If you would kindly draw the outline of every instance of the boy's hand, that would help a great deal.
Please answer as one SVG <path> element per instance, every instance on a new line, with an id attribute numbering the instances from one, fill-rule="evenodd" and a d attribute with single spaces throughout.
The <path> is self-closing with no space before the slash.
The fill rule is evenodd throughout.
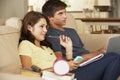
<path id="1" fill-rule="evenodd" d="M 70 38 L 66 36 L 62 35 L 60 37 L 60 43 L 64 48 L 65 46 L 66 50 L 68 50 L 72 49 L 72 42 Z"/>

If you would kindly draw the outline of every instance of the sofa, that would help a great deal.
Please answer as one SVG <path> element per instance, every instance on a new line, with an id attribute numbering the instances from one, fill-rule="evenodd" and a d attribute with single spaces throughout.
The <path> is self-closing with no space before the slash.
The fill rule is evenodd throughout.
<path id="1" fill-rule="evenodd" d="M 10 79 L 9 80 L 16 80 L 15 78 L 13 79 L 13 75 L 14 77 L 20 77 L 22 80 L 22 77 L 25 78 L 22 76 L 20 75 L 21 69 L 21 64 L 20 59 L 18 53 L 18 44 L 20 33 L 21 24 L 21 20 L 20 19 L 15 17 L 12 17 L 5 20 L 1 19 L 0 20 L 0 46 L 1 44 L 0 49 L 0 55 L 1 55 L 0 57 L 0 77 L 4 75 L 5 75 L 4 78 L 6 78 L 6 76 L 11 76 L 11 78 L 12 79 L 8 78 L 6 80 Z M 82 40 L 84 44 L 85 48 L 91 51 L 97 50 L 98 49 L 102 47 L 108 40 L 108 38 L 111 36 L 118 35 L 120 34 L 79 34 L 79 35 Z M 27 78 L 29 79 L 27 80 L 38 80 L 38 77 L 34 79 L 30 78 L 32 79 Z M 73 25 L 73 26 L 76 24 L 73 24 L 74 18 L 72 18 L 73 20 L 71 26 Z M 80 31 L 76 29 L 76 27 L 73 28 L 77 30 L 77 32 Z M 69 24 L 65 25 L 68 26 L 69 26 Z M 40 77 L 39 80 L 42 80 Z M 6 74 L 4 74 L 4 73 L 8 73 Z M 3 73 L 2 75 L 1 73 Z"/>
<path id="2" fill-rule="evenodd" d="M 5 20 L 1 19 L 0 20 L 0 80 L 43 80 L 39 77 L 35 77 L 31 76 L 29 78 L 27 74 L 27 76 L 22 75 L 21 72 L 22 68 L 21 70 L 21 64 L 20 59 L 18 53 L 18 43 L 20 34 L 21 20 L 19 18 L 13 17 Z"/>
<path id="3" fill-rule="evenodd" d="M 1 54 L 0 59 L 0 80 L 43 80 L 41 77 L 40 79 L 40 74 L 29 70 L 23 70 L 21 64 L 20 58 L 18 52 L 18 45 L 20 34 L 21 23 L 21 19 L 20 19 L 16 17 L 13 17 L 9 18 L 5 20 L 0 19 L 0 46 L 1 44 L 0 48 L 1 52 L 0 50 L 0 56 Z M 44 76 L 45 79 L 46 74 L 47 75 L 51 76 L 50 72 L 49 75 L 47 72 L 47 74 L 43 72 Z M 61 77 L 64 78 L 68 78 L 66 77 Z M 57 77 L 56 75 L 55 77 Z"/>

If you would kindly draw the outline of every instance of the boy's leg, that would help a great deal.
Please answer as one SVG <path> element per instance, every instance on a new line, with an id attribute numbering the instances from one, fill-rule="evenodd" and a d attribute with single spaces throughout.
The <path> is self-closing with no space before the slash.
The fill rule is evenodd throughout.
<path id="1" fill-rule="evenodd" d="M 79 67 L 79 68 L 71 72 L 75 73 L 75 78 L 76 76 L 77 80 L 117 80 L 115 79 L 119 76 L 117 75 L 120 75 L 120 55 L 115 53 L 107 53 L 103 58 L 97 61 L 83 67 Z"/>

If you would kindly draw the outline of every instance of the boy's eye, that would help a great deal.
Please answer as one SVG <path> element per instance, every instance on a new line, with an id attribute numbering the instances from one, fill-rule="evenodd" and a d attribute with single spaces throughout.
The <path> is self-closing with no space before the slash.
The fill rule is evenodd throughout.
<path id="1" fill-rule="evenodd" d="M 64 14 L 62 13 L 62 12 L 58 14 L 60 15 Z"/>

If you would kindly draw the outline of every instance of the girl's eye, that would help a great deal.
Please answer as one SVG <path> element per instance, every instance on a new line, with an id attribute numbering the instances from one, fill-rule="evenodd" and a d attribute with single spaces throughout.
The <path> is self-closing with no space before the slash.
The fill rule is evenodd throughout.
<path id="1" fill-rule="evenodd" d="M 45 26 L 43 25 L 39 26 L 42 28 Z"/>
<path id="2" fill-rule="evenodd" d="M 48 29 L 49 26 L 47 25 L 40 25 L 40 28 L 44 28 Z"/>

